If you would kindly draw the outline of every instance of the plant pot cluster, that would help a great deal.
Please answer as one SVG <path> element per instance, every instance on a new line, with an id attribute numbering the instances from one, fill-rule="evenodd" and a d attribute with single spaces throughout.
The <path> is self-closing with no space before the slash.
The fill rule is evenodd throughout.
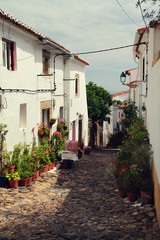
<path id="1" fill-rule="evenodd" d="M 91 151 L 91 147 L 89 146 L 85 146 L 84 149 L 84 154 L 86 155 L 90 155 Z"/>
<path id="2" fill-rule="evenodd" d="M 31 185 L 32 181 L 38 178 L 41 174 L 50 170 L 55 167 L 57 162 L 60 155 L 59 152 L 64 148 L 64 144 L 68 134 L 67 126 L 64 120 L 60 119 L 57 124 L 57 130 L 52 135 L 50 141 L 48 137 L 49 130 L 46 123 L 40 123 L 42 124 L 37 123 L 39 136 L 41 136 L 40 139 L 41 140 L 39 145 L 36 144 L 35 129 L 36 128 L 32 128 L 33 138 L 33 142 L 31 146 L 24 143 L 25 144 L 20 143 L 14 146 L 13 152 L 8 152 L 4 147 L 5 136 L 9 130 L 6 130 L 7 125 L 0 124 L 0 131 L 3 136 L 2 140 L 0 140 L 1 149 L 0 154 L 1 152 L 0 165 L 1 163 L 0 172 L 0 176 L 2 176 L 0 179 L 0 187 L 13 187 Z M 54 124 L 56 119 L 51 119 L 52 124 Z"/>
<path id="3" fill-rule="evenodd" d="M 129 201 L 134 202 L 138 196 L 142 196 L 141 193 L 145 191 L 145 195 L 150 194 L 151 200 L 152 198 L 153 188 L 153 184 L 151 170 L 151 165 L 152 153 L 151 146 L 149 143 L 149 135 L 147 130 L 144 124 L 144 120 L 137 117 L 136 112 L 136 108 L 133 104 L 129 104 L 123 109 L 126 117 L 122 120 L 123 134 L 123 141 L 120 147 L 121 150 L 117 153 L 116 161 L 110 166 L 110 170 L 116 180 L 116 185 L 119 190 L 119 194 L 122 198 L 127 196 Z M 121 195 L 120 190 L 124 190 L 124 194 Z"/>
<path id="4" fill-rule="evenodd" d="M 41 174 L 46 172 L 52 169 L 56 166 L 56 163 L 51 163 L 53 164 L 49 164 L 38 170 L 36 172 L 29 176 L 25 178 L 21 179 L 19 174 L 17 173 L 19 172 L 12 172 L 12 173 L 7 175 L 8 179 L 9 186 L 12 188 L 17 188 L 19 186 L 23 187 L 28 186 L 30 186 L 34 180 L 38 179 Z M 12 178 L 16 178 L 15 174 L 17 174 L 17 179 L 10 179 Z M 2 186 L 5 187 L 6 187 L 6 185 Z M 7 179 L 6 176 L 5 179 Z"/>

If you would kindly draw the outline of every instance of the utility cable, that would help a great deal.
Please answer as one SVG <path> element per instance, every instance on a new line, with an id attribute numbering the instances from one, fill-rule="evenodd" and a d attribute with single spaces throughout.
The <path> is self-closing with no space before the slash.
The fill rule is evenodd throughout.
<path id="1" fill-rule="evenodd" d="M 120 4 L 118 0 L 116 0 L 116 1 L 122 10 L 132 23 L 138 26 L 141 26 L 139 25 L 135 22 L 134 23 L 133 19 L 131 19 L 129 15 L 127 13 L 123 8 L 121 4 Z"/>
<path id="2" fill-rule="evenodd" d="M 134 46 L 138 46 L 143 44 L 147 45 L 147 43 L 145 42 L 141 42 L 143 43 L 139 43 L 128 45 L 123 46 L 119 47 L 112 48 L 100 50 L 98 50 L 86 52 L 72 53 L 72 55 L 82 55 L 83 53 L 83 55 L 87 54 L 91 54 L 105 52 L 110 51 L 117 50 L 130 47 Z"/>
<path id="3" fill-rule="evenodd" d="M 0 88 L 0 92 L 4 92 L 2 93 L 7 92 L 11 92 L 20 93 L 33 94 L 42 93 L 46 93 L 51 92 L 51 93 L 55 91 L 55 89 L 40 89 L 36 90 L 24 89 L 4 89 Z"/>

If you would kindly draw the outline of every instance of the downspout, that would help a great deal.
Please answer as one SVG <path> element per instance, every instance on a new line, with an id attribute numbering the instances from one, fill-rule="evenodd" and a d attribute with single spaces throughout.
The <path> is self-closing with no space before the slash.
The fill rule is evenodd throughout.
<path id="1" fill-rule="evenodd" d="M 145 97 L 147 97 L 148 91 L 148 45 L 146 42 L 146 92 Z"/>

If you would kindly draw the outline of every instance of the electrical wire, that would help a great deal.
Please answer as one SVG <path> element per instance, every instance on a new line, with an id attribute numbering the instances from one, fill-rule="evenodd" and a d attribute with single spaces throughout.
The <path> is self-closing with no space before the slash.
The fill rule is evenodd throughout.
<path id="1" fill-rule="evenodd" d="M 148 43 L 145 42 L 141 42 L 143 43 L 139 43 L 127 45 L 119 47 L 112 48 L 100 50 L 98 50 L 86 52 L 72 53 L 72 55 L 81 55 L 84 54 L 82 55 L 87 54 L 91 54 L 105 52 L 110 51 L 117 50 L 130 47 L 137 46 L 144 44 L 146 45 Z"/>
<path id="2" fill-rule="evenodd" d="M 6 93 L 7 92 L 23 93 L 30 94 L 45 93 L 51 92 L 52 93 L 56 90 L 54 89 L 40 89 L 36 90 L 24 89 L 4 89 L 0 88 L 0 92 Z"/>
<path id="3" fill-rule="evenodd" d="M 123 8 L 121 4 L 120 4 L 118 0 L 116 0 L 117 3 L 125 14 L 129 19 L 132 23 L 138 26 L 141 26 L 139 25 L 135 22 L 134 23 L 133 19 L 131 19 L 129 15 L 127 13 Z"/>

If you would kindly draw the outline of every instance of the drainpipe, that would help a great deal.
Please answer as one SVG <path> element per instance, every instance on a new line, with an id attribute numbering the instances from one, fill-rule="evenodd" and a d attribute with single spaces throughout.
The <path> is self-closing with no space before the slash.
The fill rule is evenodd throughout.
<path id="1" fill-rule="evenodd" d="M 146 92 L 145 97 L 147 97 L 148 91 L 148 45 L 146 42 Z"/>

